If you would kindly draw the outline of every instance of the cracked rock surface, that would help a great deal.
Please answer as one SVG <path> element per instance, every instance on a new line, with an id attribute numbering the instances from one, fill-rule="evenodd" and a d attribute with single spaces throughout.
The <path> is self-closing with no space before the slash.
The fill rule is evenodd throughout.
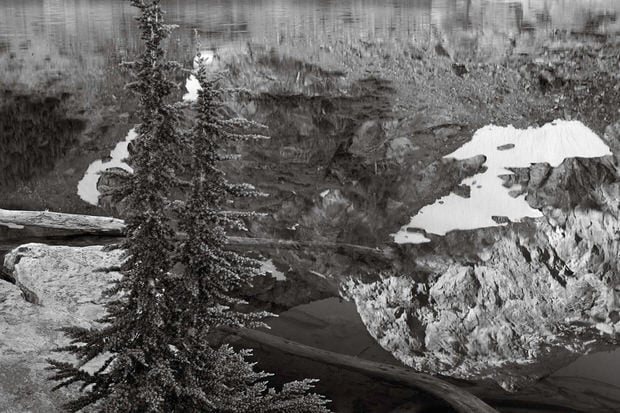
<path id="1" fill-rule="evenodd" d="M 67 390 L 51 392 L 52 382 L 47 381 L 46 359 L 52 357 L 58 359 L 68 356 L 62 353 L 53 353 L 53 349 L 69 343 L 58 328 L 70 326 L 91 326 L 104 314 L 102 305 L 104 301 L 100 293 L 120 274 L 114 271 L 97 271 L 97 269 L 117 266 L 120 261 L 120 251 L 104 252 L 100 246 L 78 248 L 37 244 L 26 244 L 10 252 L 5 258 L 4 265 L 16 280 L 16 285 L 0 280 L 0 370 L 0 412 L 59 412 Z"/>

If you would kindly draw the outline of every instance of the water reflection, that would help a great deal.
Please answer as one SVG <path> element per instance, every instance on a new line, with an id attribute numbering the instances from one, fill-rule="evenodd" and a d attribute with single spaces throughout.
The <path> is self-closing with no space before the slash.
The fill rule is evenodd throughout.
<path id="1" fill-rule="evenodd" d="M 559 30 L 599 34 L 620 32 L 620 22 L 616 19 L 620 9 L 620 2 L 613 0 L 394 0 L 388 2 L 374 0 L 163 0 L 168 22 L 180 26 L 173 34 L 169 47 L 171 57 L 189 64 L 196 50 L 194 32 L 199 34 L 203 49 L 256 43 L 282 49 L 295 48 L 313 59 L 319 55 L 318 50 L 332 45 L 377 40 L 414 43 L 427 48 L 441 43 L 453 58 L 460 60 L 493 58 L 511 51 L 517 43 L 531 42 L 538 36 L 546 37 Z M 140 41 L 134 22 L 135 12 L 127 0 L 3 0 L 0 5 L 0 84 L 15 83 L 34 85 L 44 61 L 61 62 L 59 70 L 66 72 L 90 73 L 116 66 L 121 60 L 131 58 L 139 53 Z M 21 65 L 10 64 L 20 61 Z"/>
<path id="2" fill-rule="evenodd" d="M 509 168 L 526 168 L 533 164 L 546 163 L 553 167 L 558 167 L 566 158 L 595 158 L 612 154 L 608 146 L 593 132 L 580 122 L 557 120 L 538 128 L 520 130 L 510 126 L 506 127 L 488 126 L 478 130 L 471 140 L 446 157 L 464 160 L 480 155 L 485 155 L 485 171 L 467 178 L 461 182 L 461 186 L 467 187 L 469 192 L 466 197 L 452 193 L 421 209 L 395 236 L 395 243 L 424 243 L 428 239 L 410 238 L 417 233 L 413 229 L 423 229 L 428 233 L 443 235 L 452 230 L 466 230 L 505 225 L 509 222 L 519 222 L 525 217 L 538 218 L 543 216 L 540 210 L 530 207 L 524 196 L 518 195 L 522 189 L 519 184 L 514 188 L 506 188 L 503 178 L 514 174 Z"/>
<path id="3" fill-rule="evenodd" d="M 60 98 L 52 97 L 42 98 L 24 95 L 14 96 L 10 93 L 5 91 L 2 97 L 4 102 L 0 108 L 0 161 L 0 187 L 12 187 L 39 174 L 52 169 L 56 160 L 73 144 L 78 132 L 84 128 L 84 121 L 67 117 L 63 110 L 62 100 L 64 96 Z"/>
<path id="4" fill-rule="evenodd" d="M 344 45 L 362 40 L 378 40 L 415 43 L 425 47 L 440 45 L 454 59 L 487 58 L 503 54 L 520 43 L 561 30 L 601 34 L 620 32 L 620 23 L 617 18 L 620 0 L 416 0 L 260 0 L 163 0 L 168 22 L 179 25 L 169 44 L 169 56 L 190 66 L 196 49 L 194 33 L 198 31 L 203 48 L 215 48 L 258 43 L 279 49 L 286 54 L 289 47 L 310 60 L 320 59 L 320 51 L 334 44 Z M 0 86 L 6 89 L 18 84 L 39 93 L 59 76 L 67 80 L 73 92 L 80 90 L 81 107 L 101 105 L 102 97 L 93 95 L 109 93 L 108 100 L 115 100 L 124 80 L 117 75 L 119 62 L 136 56 L 140 50 L 140 43 L 134 19 L 136 13 L 127 0 L 1 0 L 0 5 Z M 5 175 L 0 180 L 6 181 L 12 179 Z"/>
<path id="5" fill-rule="evenodd" d="M 481 39 L 486 37 L 501 38 L 512 38 L 532 32 L 547 32 L 558 29 L 592 33 L 606 33 L 620 31 L 617 15 L 620 10 L 620 2 L 613 0 L 395 0 L 387 2 L 378 0 L 230 0 L 163 0 L 168 20 L 181 26 L 176 38 L 191 38 L 193 28 L 214 44 L 238 41 L 266 42 L 274 45 L 289 42 L 316 43 L 368 38 L 394 39 L 418 41 L 441 40 L 458 43 L 461 38 Z M 0 53 L 27 48 L 34 42 L 44 39 L 55 46 L 64 54 L 95 53 L 101 50 L 101 45 L 111 42 L 120 48 L 135 47 L 137 37 L 133 21 L 135 13 L 126 0 L 4 0 L 0 6 Z"/>
<path id="6" fill-rule="evenodd" d="M 168 22 L 180 25 L 170 41 L 170 55 L 191 65 L 195 50 L 194 30 L 200 33 L 203 48 L 214 48 L 249 42 L 266 44 L 277 48 L 298 47 L 310 51 L 330 44 L 355 42 L 361 39 L 409 42 L 431 47 L 441 42 L 456 59 L 482 58 L 503 53 L 519 44 L 564 31 L 592 34 L 620 33 L 620 0 L 251 0 L 162 0 Z M 116 70 L 120 61 L 137 55 L 141 46 L 133 17 L 136 13 L 127 0 L 1 0 L 0 5 L 0 85 L 3 89 L 14 83 L 33 85 L 50 76 L 51 68 L 68 76 L 92 73 L 98 83 L 89 83 L 89 90 L 112 89 L 108 78 L 98 75 L 103 70 Z M 56 101 L 31 95 L 20 102 L 1 95 L 2 105 L 0 116 L 0 186 L 12 185 L 50 170 L 72 143 L 83 125 L 78 121 L 68 119 Z"/>

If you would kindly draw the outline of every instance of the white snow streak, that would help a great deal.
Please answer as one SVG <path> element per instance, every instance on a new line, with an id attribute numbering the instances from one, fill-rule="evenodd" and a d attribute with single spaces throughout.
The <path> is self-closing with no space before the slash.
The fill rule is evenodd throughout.
<path id="1" fill-rule="evenodd" d="M 493 216 L 506 217 L 513 222 L 518 222 L 525 217 L 536 218 L 542 216 L 541 212 L 530 207 L 523 196 L 515 198 L 509 195 L 510 188 L 504 188 L 500 175 L 512 174 L 506 167 L 528 167 L 535 163 L 548 163 L 553 167 L 559 166 L 566 158 L 579 157 L 587 158 L 611 155 L 609 147 L 592 131 L 580 122 L 557 120 L 540 128 L 516 129 L 512 126 L 502 127 L 491 125 L 478 130 L 470 141 L 445 158 L 466 159 L 482 154 L 486 156 L 486 171 L 461 181 L 472 189 L 470 198 L 464 198 L 455 194 L 450 194 L 423 208 L 413 217 L 410 222 L 393 235 L 396 243 L 421 243 L 429 240 L 416 234 L 407 233 L 407 228 L 420 228 L 431 234 L 444 235 L 451 230 L 466 230 L 503 225 L 494 221 Z"/>
<path id="2" fill-rule="evenodd" d="M 84 176 L 78 184 L 77 192 L 80 198 L 93 205 L 97 205 L 100 194 L 97 188 L 97 183 L 102 172 L 115 167 L 123 169 L 131 173 L 134 170 L 127 164 L 124 161 L 129 155 L 128 149 L 129 143 L 137 137 L 136 131 L 132 128 L 128 133 L 124 141 L 118 143 L 110 154 L 111 159 L 108 161 L 98 160 L 90 164 Z"/>

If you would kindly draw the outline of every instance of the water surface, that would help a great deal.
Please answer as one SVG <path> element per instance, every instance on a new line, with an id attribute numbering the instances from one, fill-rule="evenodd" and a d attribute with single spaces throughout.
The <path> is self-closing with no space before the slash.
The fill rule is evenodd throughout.
<path id="1" fill-rule="evenodd" d="M 259 44 L 284 52 L 292 49 L 312 62 L 322 57 L 317 51 L 363 41 L 377 41 L 413 43 L 422 47 L 433 47 L 440 43 L 456 60 L 489 59 L 521 50 L 562 31 L 599 34 L 620 33 L 620 1 L 612 0 L 393 0 L 387 2 L 375 0 L 163 0 L 167 22 L 178 25 L 168 46 L 169 55 L 190 67 L 197 48 L 196 33 L 202 50 Z M 140 40 L 134 19 L 136 12 L 127 0 L 1 0 L 0 5 L 0 86 L 6 90 L 31 88 L 30 93 L 56 97 L 63 93 L 77 97 L 80 107 L 93 111 L 103 105 L 120 105 L 123 101 L 120 95 L 126 79 L 119 75 L 119 62 L 136 57 L 140 50 Z M 45 158 L 52 162 L 66 152 L 65 142 L 54 147 L 24 142 L 20 134 L 12 134 L 3 145 L 17 148 L 31 147 L 32 155 L 0 156 L 0 171 L 9 171 L 0 176 L 0 187 L 14 186 L 20 179 L 27 180 L 50 170 L 47 160 L 40 169 L 32 159 Z M 28 136 L 27 141 L 43 139 Z M 23 171 L 20 177 L 15 171 Z"/>
<path id="2" fill-rule="evenodd" d="M 620 3 L 615 0 L 395 0 L 387 1 L 365 0 L 162 0 L 169 22 L 180 26 L 174 37 L 178 39 L 192 38 L 196 29 L 204 41 L 215 44 L 249 41 L 277 46 L 292 43 L 311 45 L 360 39 L 392 39 L 422 42 L 442 42 L 457 50 L 473 52 L 484 44 L 500 43 L 520 36 L 547 35 L 559 30 L 593 33 L 617 33 L 620 29 L 620 23 L 617 19 Z M 133 19 L 136 13 L 126 0 L 4 0 L 0 4 L 0 53 L 36 50 L 73 58 L 90 55 L 105 55 L 114 52 L 125 53 L 138 45 L 138 35 Z"/>
<path id="3" fill-rule="evenodd" d="M 162 0 L 168 22 L 178 26 L 169 45 L 169 54 L 190 66 L 197 47 L 195 35 L 199 36 L 202 50 L 258 43 L 285 52 L 291 48 L 312 60 L 320 58 L 316 51 L 338 45 L 367 41 L 412 42 L 424 48 L 442 44 L 455 59 L 485 59 L 511 52 L 514 47 L 536 43 L 537 39 L 551 36 L 558 31 L 571 31 L 600 34 L 620 32 L 618 17 L 620 2 L 613 0 L 396 0 L 388 1 L 366 0 Z M 127 0 L 3 0 L 0 4 L 0 87 L 11 89 L 17 84 L 45 95 L 61 78 L 75 89 L 67 92 L 79 94 L 82 106 L 99 106 L 103 100 L 115 105 L 124 80 L 117 75 L 119 62 L 136 57 L 140 50 L 140 42 L 134 18 L 137 13 Z M 36 175 L 36 165 L 15 165 L 21 162 L 17 159 L 0 158 L 0 170 L 25 170 L 24 179 Z M 6 178 L 0 177 L 0 186 L 6 186 Z M 7 142 L 7 146 L 19 146 L 14 142 Z"/>
<path id="4" fill-rule="evenodd" d="M 429 240 L 417 234 L 416 229 L 437 235 L 443 235 L 454 230 L 467 230 L 504 225 L 508 222 L 519 222 L 524 218 L 539 218 L 544 215 L 540 211 L 529 206 L 524 195 L 516 196 L 509 191 L 515 190 L 519 193 L 523 188 L 505 188 L 502 177 L 513 174 L 509 168 L 527 168 L 536 163 L 546 163 L 553 168 L 558 167 L 566 158 L 594 158 L 613 154 L 608 146 L 592 131 L 580 122 L 558 120 L 540 127 L 520 130 L 511 126 L 501 127 L 490 125 L 478 130 L 470 141 L 446 157 L 462 160 L 481 155 L 485 156 L 485 171 L 463 180 L 460 184 L 468 187 L 470 193 L 468 197 L 452 193 L 421 209 L 395 236 L 395 241 L 399 243 L 423 243 Z"/>
<path id="5" fill-rule="evenodd" d="M 426 48 L 441 44 L 456 60 L 489 59 L 508 53 L 517 53 L 538 42 L 562 32 L 574 32 L 597 36 L 620 33 L 620 0 L 283 0 L 162 0 L 168 22 L 179 26 L 172 36 L 169 48 L 170 55 L 191 65 L 196 48 L 195 32 L 199 35 L 202 49 L 209 49 L 254 43 L 285 51 L 289 48 L 305 50 L 311 61 L 315 51 L 333 45 L 369 41 L 411 42 Z M 0 86 L 6 88 L 16 84 L 29 86 L 49 83 L 58 75 L 71 77 L 76 83 L 85 76 L 89 90 L 111 94 L 108 73 L 116 74 L 120 61 L 135 57 L 140 51 L 139 35 L 134 20 L 136 13 L 127 0 L 1 0 L 0 5 Z M 0 135 L 3 148 L 15 148 L 12 155 L 0 156 L 0 187 L 34 176 L 37 168 L 50 169 L 50 165 L 40 165 L 63 154 L 75 136 L 70 136 L 56 144 L 48 142 L 52 137 L 41 134 L 24 139 L 24 134 Z M 98 100 L 85 101 L 85 105 L 100 104 Z M 111 158 L 121 161 L 122 155 Z"/>

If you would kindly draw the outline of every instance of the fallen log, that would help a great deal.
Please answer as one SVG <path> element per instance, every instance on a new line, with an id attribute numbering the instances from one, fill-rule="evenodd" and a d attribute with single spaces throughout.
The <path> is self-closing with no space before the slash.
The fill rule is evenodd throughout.
<path id="1" fill-rule="evenodd" d="M 72 214 L 43 211 L 19 211 L 0 209 L 0 225 L 15 227 L 29 226 L 64 230 L 73 232 L 77 235 L 89 234 L 93 235 L 120 236 L 124 235 L 125 225 L 124 220 L 108 217 Z M 386 259 L 392 259 L 392 251 L 389 247 L 383 250 L 371 247 L 344 243 L 313 241 L 300 241 L 276 239 L 240 237 L 228 237 L 228 243 L 231 247 L 263 249 L 322 249 L 334 251 L 344 251 Z M 239 213 L 235 212 L 224 211 L 224 213 Z M 179 234 L 180 238 L 185 234 Z"/>
<path id="2" fill-rule="evenodd" d="M 121 219 L 110 217 L 62 213 L 46 211 L 25 211 L 0 209 L 0 225 L 4 225 L 13 228 L 19 228 L 28 226 L 66 230 L 76 232 L 81 234 L 86 233 L 110 235 L 123 235 L 125 228 L 125 222 Z M 240 211 L 222 211 L 222 215 L 230 216 L 235 215 L 253 214 Z M 265 214 L 255 214 L 260 216 Z"/>
<path id="3" fill-rule="evenodd" d="M 341 354 L 312 347 L 256 330 L 240 328 L 221 327 L 222 331 L 281 351 L 285 353 L 331 365 L 341 368 L 361 373 L 367 376 L 394 383 L 418 389 L 430 394 L 444 401 L 460 413 L 497 413 L 499 412 L 472 394 L 456 386 L 429 375 L 415 372 L 409 368 L 374 362 L 351 356 Z"/>
<path id="4" fill-rule="evenodd" d="M 321 241 L 301 241 L 277 239 L 242 237 L 228 237 L 228 244 L 235 247 L 263 249 L 323 249 L 337 252 L 342 251 L 352 252 L 357 254 L 374 256 L 378 258 L 393 259 L 393 253 L 391 248 L 382 249 L 359 245 L 344 243 Z"/>
<path id="5" fill-rule="evenodd" d="M 92 216 L 44 211 L 24 211 L 0 209 L 0 225 L 15 227 L 31 226 L 74 231 L 78 233 L 94 233 L 106 235 L 122 235 L 125 225 L 122 220 L 110 217 Z"/>
<path id="6" fill-rule="evenodd" d="M 498 386 L 474 384 L 470 384 L 467 391 L 449 382 L 429 375 L 416 372 L 408 368 L 370 361 L 305 345 L 267 333 L 255 330 L 220 327 L 222 331 L 286 353 L 298 357 L 352 371 L 387 382 L 422 390 L 446 402 L 459 412 L 497 412 L 483 401 L 499 406 L 512 407 L 529 411 L 557 411 L 579 413 L 588 413 L 615 412 L 620 404 L 620 400 L 613 399 L 609 396 L 601 397 L 587 388 L 580 393 L 576 391 L 569 392 L 548 382 L 539 382 L 535 387 L 514 393 L 507 392 Z"/>

